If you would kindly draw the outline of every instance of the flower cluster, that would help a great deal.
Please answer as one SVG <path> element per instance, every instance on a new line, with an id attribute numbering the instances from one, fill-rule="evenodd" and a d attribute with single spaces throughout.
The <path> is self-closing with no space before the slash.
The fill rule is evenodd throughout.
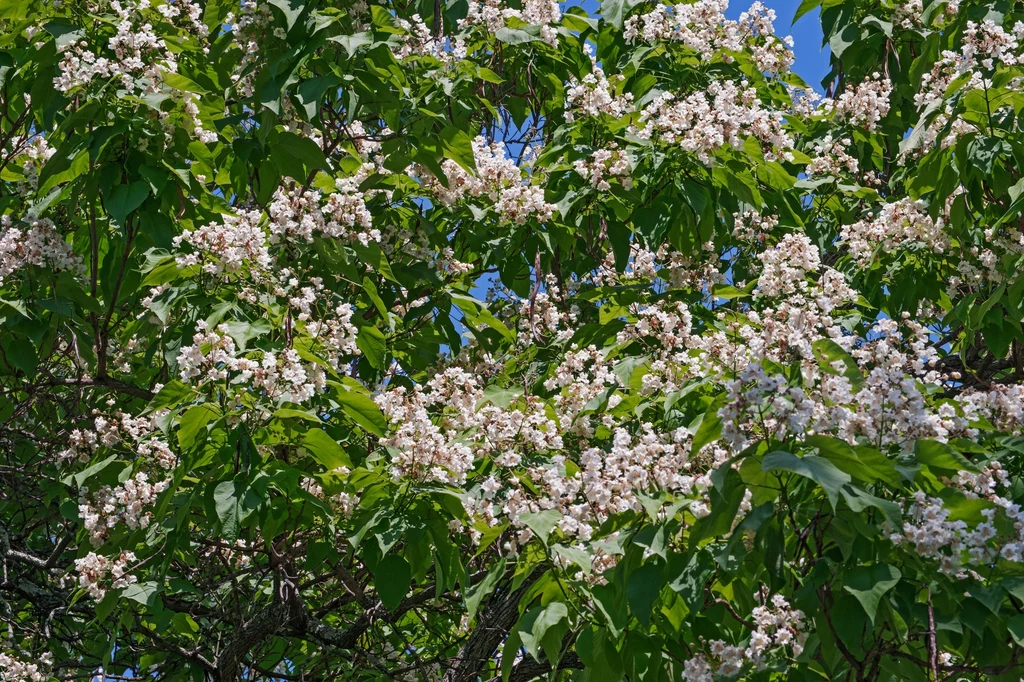
<path id="1" fill-rule="evenodd" d="M 363 164 L 354 176 L 335 180 L 336 191 L 328 195 L 324 201 L 320 191 L 298 187 L 288 190 L 282 187 L 277 190 L 267 211 L 270 218 L 270 243 L 277 243 L 285 239 L 294 238 L 311 243 L 315 234 L 352 241 L 357 241 L 364 245 L 382 240 L 380 231 L 372 228 L 372 217 L 366 205 L 367 195 L 359 191 L 359 186 L 375 169 L 374 164 Z"/>
<path id="2" fill-rule="evenodd" d="M 741 148 L 749 135 L 761 142 L 767 160 L 790 158 L 793 140 L 783 128 L 783 112 L 765 108 L 758 98 L 757 91 L 745 82 L 714 81 L 703 91 L 698 91 L 678 100 L 673 93 L 664 93 L 642 110 L 638 135 L 643 139 L 656 139 L 671 145 L 676 145 L 693 154 L 705 165 L 711 165 L 713 153 L 726 144 L 736 148 Z"/>
<path id="3" fill-rule="evenodd" d="M 0 653 L 0 680 L 7 682 L 46 682 L 52 678 L 46 671 L 53 663 L 53 656 L 49 653 L 45 653 L 39 656 L 38 662 L 31 663 L 6 653 Z"/>
<path id="4" fill-rule="evenodd" d="M 183 242 L 192 247 L 193 253 L 176 255 L 177 265 L 182 268 L 202 263 L 204 271 L 213 274 L 236 273 L 247 265 L 251 272 L 269 271 L 273 263 L 268 251 L 267 236 L 260 226 L 261 214 L 256 211 L 241 211 L 234 215 L 227 214 L 222 217 L 221 222 L 208 224 L 193 230 L 185 230 L 173 238 L 173 246 L 180 247 Z"/>
<path id="5" fill-rule="evenodd" d="M 414 14 L 408 21 L 400 18 L 395 19 L 396 24 L 406 32 L 402 43 L 395 53 L 400 60 L 415 56 L 428 55 L 449 66 L 453 65 L 467 56 L 466 48 L 462 39 L 457 37 L 451 40 L 441 36 L 435 38 L 418 13 Z"/>
<path id="6" fill-rule="evenodd" d="M 632 180 L 630 176 L 630 163 L 627 154 L 614 143 L 608 148 L 598 149 L 585 159 L 580 159 L 575 162 L 573 168 L 579 175 L 600 191 L 607 191 L 610 187 L 609 178 L 618 180 L 625 189 L 632 188 Z"/>
<path id="7" fill-rule="evenodd" d="M 50 146 L 45 136 L 36 134 L 29 137 L 17 138 L 11 141 L 11 154 L 16 154 L 21 164 L 21 171 L 25 178 L 24 182 L 17 183 L 20 194 L 27 195 L 38 188 L 39 174 L 47 160 L 56 153 L 56 149 Z"/>
<path id="8" fill-rule="evenodd" d="M 659 4 L 649 13 L 632 17 L 626 20 L 623 34 L 627 41 L 656 42 L 666 40 L 679 43 L 698 53 L 703 61 L 711 61 L 719 55 L 727 62 L 733 61 L 730 53 L 740 52 L 747 48 L 759 70 L 766 73 L 777 74 L 787 71 L 793 63 L 792 38 L 779 39 L 775 34 L 773 23 L 776 17 L 774 10 L 766 8 L 762 2 L 756 2 L 734 22 L 725 16 L 729 0 L 698 0 L 692 3 L 683 3 L 670 6 Z"/>
<path id="9" fill-rule="evenodd" d="M 279 354 L 264 350 L 259 361 L 246 357 L 239 357 L 234 339 L 227 324 L 211 330 L 205 322 L 200 321 L 192 345 L 182 347 L 178 356 L 179 373 L 183 381 L 198 379 L 199 384 L 229 382 L 254 389 L 269 400 L 288 400 L 299 403 L 305 402 L 324 389 L 326 380 L 323 369 L 316 364 L 303 362 L 295 349 L 288 349 Z"/>
<path id="10" fill-rule="evenodd" d="M 196 102 L 196 97 L 191 93 L 186 92 L 183 96 L 183 107 L 186 114 L 189 118 L 191 122 L 193 135 L 200 141 L 204 143 L 216 143 L 218 139 L 217 133 L 213 131 L 204 129 L 199 116 L 200 112 L 199 106 Z"/>
<path id="11" fill-rule="evenodd" d="M 138 4 L 130 3 L 124 7 L 119 0 L 112 0 L 110 6 L 118 14 L 117 33 L 109 39 L 107 47 L 114 54 L 113 58 L 98 56 L 89 48 L 89 43 L 85 40 L 69 43 L 61 48 L 61 60 L 58 66 L 60 74 L 53 79 L 54 87 L 62 92 L 68 92 L 78 87 L 87 85 L 97 78 L 117 78 L 129 92 L 150 93 L 158 91 L 164 73 L 173 73 L 177 71 L 177 60 L 162 38 L 157 36 L 151 23 L 144 21 L 141 12 L 150 6 L 149 0 L 139 0 Z"/>
<path id="12" fill-rule="evenodd" d="M 966 89 L 983 88 L 986 78 L 980 69 L 991 71 L 1000 65 L 1017 65 L 1021 61 L 1019 40 L 1024 34 L 1024 23 L 1018 22 L 1010 33 L 990 19 L 980 22 L 968 21 L 962 39 L 961 51 L 944 50 L 930 72 L 922 76 L 922 87 L 915 97 L 915 102 L 920 106 L 944 97 L 949 86 L 956 80 L 966 75 Z"/>
<path id="13" fill-rule="evenodd" d="M 471 173 L 450 159 L 442 162 L 442 169 L 448 181 L 448 187 L 443 186 L 437 178 L 425 171 L 421 175 L 424 187 L 432 192 L 441 204 L 449 207 L 469 198 L 481 198 L 487 200 L 503 221 L 522 224 L 532 217 L 542 221 L 550 219 L 556 207 L 545 201 L 543 187 L 525 183 L 521 169 L 505 152 L 504 146 L 500 143 L 488 144 L 484 136 L 478 136 L 472 143 L 476 173 Z"/>
<path id="14" fill-rule="evenodd" d="M 756 630 L 752 633 L 747 647 L 731 645 L 721 640 L 707 641 L 708 654 L 700 653 L 685 662 L 682 677 L 687 682 L 712 682 L 719 677 L 730 677 L 738 675 L 749 664 L 759 670 L 765 668 L 767 656 L 771 654 L 783 656 L 789 647 L 793 657 L 797 657 L 802 653 L 808 634 L 805 630 L 804 614 L 799 610 L 793 609 L 782 595 L 777 594 L 772 597 L 769 606 L 757 606 L 752 614 Z"/>
<path id="15" fill-rule="evenodd" d="M 736 239 L 746 242 L 753 242 L 762 246 L 778 226 L 779 222 L 778 218 L 774 216 L 763 216 L 755 211 L 747 211 L 741 214 L 737 213 L 733 215 L 734 222 L 733 235 Z"/>
<path id="16" fill-rule="evenodd" d="M 949 483 L 962 491 L 967 498 L 988 501 L 992 506 L 980 510 L 984 521 L 972 527 L 963 520 L 950 520 L 951 513 L 940 498 L 929 497 L 921 492 L 916 493 L 906 515 L 902 529 L 890 533 L 890 540 L 897 544 L 912 547 L 916 553 L 936 560 L 942 573 L 960 578 L 974 574 L 970 567 L 987 567 L 998 559 L 1018 563 L 1024 562 L 1024 513 L 1019 504 L 999 494 L 999 488 L 1008 489 L 1012 484 L 1009 475 L 996 460 L 986 465 L 976 472 L 960 471 Z M 1017 411 L 1024 406 L 1018 398 Z"/>
<path id="17" fill-rule="evenodd" d="M 890 107 L 889 98 L 892 91 L 892 84 L 878 73 L 873 73 L 870 77 L 850 90 L 845 91 L 837 99 L 824 99 L 819 106 L 826 113 L 834 113 L 837 119 L 847 122 L 854 126 L 863 128 L 869 131 L 874 131 L 881 120 L 888 114 Z"/>
<path id="18" fill-rule="evenodd" d="M 0 286 L 5 279 L 26 266 L 35 266 L 44 267 L 57 272 L 79 272 L 83 267 L 83 261 L 70 245 L 57 231 L 53 222 L 47 219 L 38 219 L 31 221 L 26 229 L 19 229 L 10 215 L 2 215 L 0 219 Z"/>
<path id="19" fill-rule="evenodd" d="M 811 148 L 811 161 L 806 167 L 807 178 L 815 178 L 826 176 L 837 178 L 847 175 L 857 176 L 860 170 L 859 161 L 847 151 L 853 146 L 852 140 L 846 137 L 836 140 L 829 134 L 823 138 L 814 142 Z M 870 174 L 864 173 L 865 179 L 870 179 Z"/>
<path id="20" fill-rule="evenodd" d="M 591 55 L 592 63 L 591 71 L 580 80 L 571 77 L 566 87 L 565 106 L 565 117 L 567 122 L 574 122 L 578 116 L 593 117 L 605 115 L 618 119 L 632 112 L 634 108 L 632 93 L 618 93 L 613 81 L 621 86 L 625 79 L 620 73 L 609 79 Z"/>
<path id="21" fill-rule="evenodd" d="M 432 379 L 425 387 L 417 386 L 411 391 L 401 386 L 377 396 L 376 401 L 387 418 L 398 425 L 397 430 L 381 444 L 394 450 L 393 470 L 396 476 L 417 480 L 461 483 L 473 465 L 474 454 L 471 448 L 433 422 L 427 409 L 436 406 L 443 406 L 442 424 L 455 432 L 469 429 L 475 422 L 475 407 L 482 394 L 474 377 L 460 370 L 452 369 Z"/>
<path id="22" fill-rule="evenodd" d="M 929 216 L 927 209 L 921 202 L 906 198 L 884 205 L 877 217 L 841 227 L 840 242 L 846 245 L 855 261 L 862 266 L 869 264 L 877 250 L 890 254 L 913 247 L 921 248 L 936 253 L 941 253 L 947 248 L 949 241 L 943 230 L 944 224 L 942 219 L 934 220 Z"/>
<path id="23" fill-rule="evenodd" d="M 152 513 L 146 510 L 170 484 L 169 479 L 151 483 L 146 472 L 140 472 L 114 488 L 105 486 L 91 493 L 86 487 L 81 490 L 79 502 L 79 512 L 93 546 L 100 546 L 108 535 L 109 531 L 122 521 L 129 529 L 147 528 L 152 520 Z"/>
<path id="24" fill-rule="evenodd" d="M 79 586 L 87 590 L 90 596 L 97 600 L 103 599 L 109 589 L 122 589 L 138 582 L 138 578 L 128 572 L 131 564 L 137 560 L 134 552 L 126 551 L 113 560 L 90 551 L 85 557 L 75 559 L 75 568 L 79 575 L 78 580 Z"/>
<path id="25" fill-rule="evenodd" d="M 508 7 L 504 0 L 470 0 L 466 17 L 459 21 L 459 28 L 478 25 L 484 26 L 493 33 L 505 28 L 507 19 L 514 19 L 526 24 L 540 27 L 541 38 L 550 45 L 556 46 L 558 34 L 555 27 L 561 22 L 561 11 L 557 0 L 524 0 L 521 10 Z"/>

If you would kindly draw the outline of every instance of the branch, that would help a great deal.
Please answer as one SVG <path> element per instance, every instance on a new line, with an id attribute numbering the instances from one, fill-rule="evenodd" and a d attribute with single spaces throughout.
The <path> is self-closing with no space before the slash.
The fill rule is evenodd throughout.
<path id="1" fill-rule="evenodd" d="M 527 656 L 517 665 L 511 671 L 509 682 L 527 682 L 546 675 L 553 670 L 584 669 L 583 663 L 575 652 L 567 652 L 562 656 L 557 665 L 553 668 L 549 662 L 538 662 Z M 486 681 L 488 682 L 500 682 L 502 676 L 497 676 Z"/>
<path id="2" fill-rule="evenodd" d="M 443 678 L 443 682 L 476 682 L 485 664 L 493 655 L 519 617 L 518 605 L 521 598 L 544 571 L 537 568 L 517 590 L 507 595 L 504 599 L 493 601 L 478 617 L 476 627 L 465 642 Z"/>
<path id="3" fill-rule="evenodd" d="M 122 382 L 108 377 L 104 378 L 100 378 L 82 377 L 73 379 L 57 379 L 39 384 L 36 386 L 66 386 L 89 387 L 102 387 L 149 401 L 154 397 L 153 393 L 145 389 Z"/>
<path id="4" fill-rule="evenodd" d="M 241 663 L 244 655 L 265 639 L 288 625 L 288 606 L 283 603 L 275 603 L 259 612 L 253 618 L 236 630 L 236 633 L 216 658 L 215 667 L 220 682 L 236 682 L 240 679 Z"/>

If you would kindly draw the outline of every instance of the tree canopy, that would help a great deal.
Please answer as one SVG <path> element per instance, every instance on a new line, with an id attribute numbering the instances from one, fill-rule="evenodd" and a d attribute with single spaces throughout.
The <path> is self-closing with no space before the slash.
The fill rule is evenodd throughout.
<path id="1" fill-rule="evenodd" d="M 1024 120 L 1024 2 L 1001 0 L 803 0 L 797 15 L 819 14 L 832 67 L 820 90 L 795 76 L 787 22 L 759 2 L 732 20 L 723 1 L 603 0 L 597 11 L 534 0 L 0 0 L 0 680 L 15 682 L 101 678 L 199 682 L 360 680 L 797 681 L 1019 681 L 1024 675 Z"/>

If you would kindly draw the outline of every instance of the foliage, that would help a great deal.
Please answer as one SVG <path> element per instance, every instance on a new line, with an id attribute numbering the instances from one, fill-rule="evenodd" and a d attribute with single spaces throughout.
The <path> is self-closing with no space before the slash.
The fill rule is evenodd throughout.
<path id="1" fill-rule="evenodd" d="M 1020 680 L 1024 663 L 1024 519 L 1021 512 L 1024 405 L 1024 117 L 1024 6 L 1003 0 L 804 0 L 798 13 L 819 12 L 833 64 L 822 100 L 789 70 L 793 55 L 763 5 L 727 21 L 724 0 L 665 6 L 639 0 L 604 0 L 596 14 L 544 0 L 335 3 L 325 0 L 5 0 L 0 3 L 0 612 L 2 680 L 86 679 L 98 673 L 164 680 L 715 680 Z"/>

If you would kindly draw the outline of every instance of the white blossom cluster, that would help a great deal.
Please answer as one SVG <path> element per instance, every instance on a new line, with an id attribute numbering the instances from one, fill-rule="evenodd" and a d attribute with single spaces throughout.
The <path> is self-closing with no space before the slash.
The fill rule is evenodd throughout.
<path id="1" fill-rule="evenodd" d="M 82 259 L 58 231 L 50 219 L 35 219 L 28 223 L 28 227 L 23 229 L 15 226 L 15 222 L 11 215 L 2 215 L 0 219 L 0 285 L 11 275 L 27 266 L 45 267 L 53 271 L 78 273 L 84 268 Z"/>
<path id="2" fill-rule="evenodd" d="M 934 253 L 942 253 L 949 247 L 949 241 L 943 230 L 944 224 L 943 219 L 933 220 L 929 215 L 926 206 L 919 201 L 904 198 L 895 202 L 885 204 L 877 216 L 872 219 L 842 226 L 840 234 L 840 243 L 845 244 L 853 258 L 862 266 L 868 265 L 878 250 L 889 254 L 912 247 L 918 247 Z"/>
<path id="3" fill-rule="evenodd" d="M 186 114 L 190 119 L 193 135 L 200 141 L 204 143 L 215 143 L 219 140 L 217 132 L 205 129 L 199 115 L 200 111 L 199 107 L 196 101 L 196 96 L 186 91 L 183 95 L 183 107 Z"/>
<path id="4" fill-rule="evenodd" d="M 16 156 L 21 165 L 21 171 L 25 178 L 24 182 L 15 182 L 19 192 L 22 196 L 27 196 L 38 189 L 39 174 L 47 160 L 56 153 L 56 149 L 50 146 L 47 138 L 43 135 L 36 134 L 29 137 L 19 137 L 10 141 L 10 155 Z"/>
<path id="5" fill-rule="evenodd" d="M 1012 484 L 1008 473 L 997 460 L 989 463 L 976 472 L 962 470 L 946 483 L 961 490 L 967 499 L 984 500 L 992 505 L 981 510 L 982 522 L 972 525 L 963 520 L 951 520 L 952 513 L 943 500 L 918 491 L 905 511 L 902 528 L 891 530 L 889 539 L 896 544 L 913 550 L 916 554 L 935 560 L 941 573 L 961 579 L 968 577 L 980 578 L 974 570 L 990 566 L 998 560 L 1020 563 L 1024 562 L 1024 512 L 1018 504 L 1000 494 L 1000 489 L 1007 490 Z M 1016 424 L 1010 428 L 1019 430 L 1021 422 L 1020 417 L 1024 402 L 1018 394 L 1015 398 Z"/>
<path id="6" fill-rule="evenodd" d="M 273 245 L 289 237 L 311 242 L 315 234 L 358 242 L 364 245 L 382 240 L 380 231 L 372 227 L 372 217 L 366 206 L 366 195 L 359 191 L 359 186 L 374 169 L 373 164 L 365 164 L 355 176 L 335 180 L 336 192 L 329 194 L 324 201 L 320 191 L 297 187 L 288 191 L 283 187 L 277 190 L 267 211 L 270 218 L 270 241 Z"/>
<path id="7" fill-rule="evenodd" d="M 964 32 L 960 51 L 944 50 L 929 72 L 923 75 L 921 86 L 915 96 L 915 102 L 921 109 L 932 102 L 943 102 L 949 88 L 954 82 L 963 80 L 959 90 L 992 88 L 991 73 L 1000 66 L 1015 66 L 1024 63 L 1021 41 L 1024 36 L 1024 22 L 1017 22 L 1010 33 L 990 19 L 980 22 L 968 21 Z M 913 149 L 904 149 L 900 157 L 903 162 L 934 143 L 943 132 L 943 146 L 953 145 L 960 136 L 975 129 L 972 125 L 960 119 L 950 120 L 954 113 L 951 103 L 945 103 L 938 114 L 931 121 Z"/>
<path id="8" fill-rule="evenodd" d="M 890 108 L 889 100 L 892 90 L 891 82 L 876 72 L 850 90 L 846 90 L 835 99 L 827 98 L 821 101 L 820 108 L 825 114 L 834 113 L 837 119 L 869 131 L 874 131 L 880 121 L 888 115 Z"/>
<path id="9" fill-rule="evenodd" d="M 745 82 L 711 81 L 706 90 L 694 92 L 680 99 L 670 92 L 663 93 L 643 109 L 640 118 L 641 126 L 637 133 L 640 138 L 656 140 L 675 145 L 696 156 L 704 165 L 712 165 L 712 155 L 726 144 L 741 149 L 749 135 L 761 142 L 766 160 L 792 159 L 793 140 L 783 128 L 783 112 L 765 108 L 758 98 L 757 91 Z"/>
<path id="10" fill-rule="evenodd" d="M 525 345 L 531 343 L 539 335 L 549 334 L 562 341 L 569 340 L 575 331 L 579 310 L 575 305 L 568 311 L 559 310 L 558 298 L 560 293 L 556 283 L 547 282 L 548 292 L 540 292 L 531 300 L 525 300 L 520 303 L 519 310 L 518 325 L 520 333 L 519 342 Z"/>
<path id="11" fill-rule="evenodd" d="M 733 236 L 740 241 L 751 242 L 763 245 L 767 239 L 778 227 L 779 221 L 776 216 L 763 216 L 755 211 L 744 211 L 746 212 L 733 214 L 734 223 Z"/>
<path id="12" fill-rule="evenodd" d="M 648 43 L 666 40 L 680 43 L 699 54 L 703 61 L 712 61 L 717 55 L 727 62 L 732 62 L 732 53 L 749 50 L 754 61 L 760 71 L 772 74 L 787 72 L 793 63 L 792 38 L 777 38 L 774 29 L 775 12 L 757 1 L 735 21 L 726 19 L 725 13 L 728 8 L 728 0 L 697 0 L 697 2 L 668 5 L 659 4 L 649 13 L 631 17 L 625 22 L 623 35 L 627 41 L 641 40 Z"/>
<path id="13" fill-rule="evenodd" d="M 262 351 L 262 357 L 259 361 L 246 357 L 239 357 L 235 343 L 226 324 L 212 330 L 205 322 L 199 321 L 192 345 L 182 347 L 178 356 L 179 375 L 183 381 L 197 380 L 196 384 L 228 382 L 251 389 L 271 400 L 285 399 L 299 403 L 305 403 L 325 388 L 326 378 L 323 369 L 314 363 L 304 362 L 293 348 L 280 353 Z"/>
<path id="14" fill-rule="evenodd" d="M 225 31 L 234 35 L 242 52 L 241 60 L 231 77 L 235 88 L 242 97 L 252 97 L 255 92 L 255 82 L 258 69 L 254 67 L 265 53 L 262 47 L 271 35 L 284 41 L 288 35 L 282 27 L 270 28 L 274 20 L 270 3 L 261 3 L 256 0 L 242 0 L 238 6 L 240 15 L 230 11 L 224 20 Z"/>
<path id="15" fill-rule="evenodd" d="M 521 10 L 509 7 L 504 0 L 470 0 L 466 17 L 460 20 L 459 28 L 482 25 L 490 32 L 494 33 L 506 27 L 508 19 L 514 19 L 531 26 L 539 26 L 541 39 L 553 46 L 557 45 L 558 34 L 556 28 L 561 21 L 561 11 L 557 0 L 524 0 Z"/>
<path id="16" fill-rule="evenodd" d="M 865 338 L 847 334 L 831 315 L 857 301 L 857 294 L 837 271 L 821 267 L 818 251 L 804 235 L 788 235 L 761 256 L 763 270 L 754 293 L 760 309 L 719 316 L 723 327 L 694 335 L 690 313 L 684 304 L 662 301 L 638 312 L 638 321 L 619 334 L 620 343 L 633 339 L 645 346 L 651 357 L 641 382 L 643 393 L 681 391 L 691 381 L 712 379 L 724 387 L 729 398 L 718 414 L 723 418 L 723 439 L 734 453 L 758 439 L 798 438 L 811 433 L 830 434 L 856 445 L 861 438 L 880 447 L 905 446 L 922 437 L 944 441 L 954 437 L 972 438 L 977 432 L 969 425 L 981 415 L 990 414 L 1011 432 L 1020 431 L 1024 394 L 1003 387 L 963 393 L 955 402 L 928 407 L 927 392 L 942 388 L 950 378 L 933 369 L 938 356 L 928 328 L 910 321 L 878 320 Z M 814 349 L 818 342 L 833 343 L 846 350 L 864 381 L 855 387 L 844 361 L 823 366 Z M 768 367 L 789 367 L 796 361 L 800 366 L 800 382 Z M 599 389 L 579 396 L 584 402 L 598 393 Z M 810 275 L 820 271 L 816 282 Z"/>
<path id="17" fill-rule="evenodd" d="M 597 117 L 605 115 L 618 119 L 634 111 L 633 93 L 619 93 L 618 90 L 625 79 L 621 74 L 616 74 L 610 81 L 591 53 L 588 45 L 587 52 L 592 62 L 591 71 L 580 80 L 573 77 L 567 82 L 565 100 L 565 120 L 571 123 L 578 117 Z"/>
<path id="18" fill-rule="evenodd" d="M 835 140 L 831 133 L 814 142 L 811 149 L 811 162 L 807 164 L 805 171 L 809 179 L 828 177 L 839 178 L 845 175 L 858 176 L 860 168 L 858 160 L 847 151 L 853 146 L 851 138 L 845 137 Z M 873 178 L 873 174 L 865 173 L 858 178 L 864 184 L 870 184 Z"/>
<path id="19" fill-rule="evenodd" d="M 165 411 L 158 411 L 147 417 L 134 417 L 121 411 L 112 417 L 94 412 L 93 429 L 73 429 L 69 435 L 69 447 L 60 454 L 62 459 L 71 460 L 86 461 L 101 447 L 113 447 L 129 440 L 137 452 L 164 469 L 171 469 L 176 463 L 174 456 L 165 442 L 153 438 L 153 434 L 158 432 L 157 420 L 165 415 Z"/>
<path id="20" fill-rule="evenodd" d="M 460 484 L 479 458 L 489 456 L 497 468 L 464 503 L 470 513 L 492 527 L 507 517 L 519 530 L 508 551 L 528 541 L 533 535 L 523 520 L 523 514 L 547 510 L 560 512 L 559 529 L 568 536 L 586 542 L 598 526 L 612 514 L 630 509 L 640 511 L 643 507 L 636 493 L 651 490 L 665 490 L 694 498 L 689 509 L 697 517 L 707 514 L 710 508 L 705 495 L 710 483 L 706 475 L 688 473 L 688 434 L 682 431 L 664 437 L 647 424 L 639 436 L 617 427 L 607 448 L 584 444 L 593 434 L 593 428 L 577 418 L 590 400 L 618 383 L 593 348 L 570 352 L 548 387 L 561 389 L 554 399 L 558 421 L 554 421 L 537 398 L 527 397 L 507 408 L 488 403 L 476 376 L 463 369 L 452 368 L 412 391 L 400 386 L 378 395 L 377 403 L 396 428 L 383 443 L 390 449 L 395 476 L 417 480 Z M 578 468 L 569 468 L 566 436 L 585 434 Z M 616 421 L 608 414 L 598 418 L 602 424 L 612 428 Z M 623 398 L 611 394 L 607 407 L 614 408 Z M 527 486 L 517 471 L 523 471 L 531 483 Z"/>
<path id="21" fill-rule="evenodd" d="M 188 254 L 182 253 L 176 256 L 176 264 L 181 268 L 202 263 L 204 272 L 217 275 L 236 273 L 246 266 L 257 273 L 272 270 L 272 260 L 268 250 L 267 235 L 260 226 L 261 216 L 259 211 L 242 211 L 234 215 L 224 214 L 219 223 L 211 223 L 192 230 L 185 230 L 173 238 L 172 243 L 177 248 L 186 242 L 194 251 Z"/>
<path id="22" fill-rule="evenodd" d="M 631 169 L 629 158 L 626 152 L 614 143 L 608 147 L 596 150 L 587 158 L 575 161 L 573 167 L 578 174 L 595 188 L 601 191 L 607 191 L 611 187 L 609 179 L 616 179 L 627 190 L 632 187 Z"/>
<path id="23" fill-rule="evenodd" d="M 434 406 L 444 406 L 444 425 L 457 432 L 469 429 L 475 422 L 475 407 L 482 394 L 474 377 L 460 370 L 451 369 L 432 379 L 425 388 L 418 386 L 411 391 L 402 386 L 381 394 L 375 400 L 387 418 L 398 424 L 397 430 L 381 443 L 394 450 L 393 468 L 396 476 L 417 480 L 461 483 L 475 462 L 473 450 L 433 422 L 427 409 Z"/>
<path id="24" fill-rule="evenodd" d="M 783 595 L 775 594 L 768 605 L 754 608 L 752 615 L 756 630 L 752 633 L 747 647 L 731 645 L 721 640 L 707 641 L 708 652 L 699 654 L 684 662 L 682 677 L 686 682 L 712 682 L 719 677 L 734 677 L 750 664 L 756 669 L 764 669 L 768 658 L 774 656 L 785 657 L 790 654 L 795 658 L 801 655 L 808 635 L 802 610 L 792 609 Z"/>
<path id="25" fill-rule="evenodd" d="M 97 600 L 103 599 L 109 589 L 122 589 L 138 582 L 138 578 L 128 572 L 132 563 L 136 561 L 136 557 L 133 552 L 125 551 L 113 560 L 90 551 L 85 557 L 75 559 L 75 568 L 79 575 L 78 580 L 79 586 L 87 590 L 90 596 Z"/>
<path id="26" fill-rule="evenodd" d="M 450 66 L 467 57 L 467 51 L 465 45 L 461 38 L 457 37 L 450 40 L 444 36 L 434 37 L 429 29 L 418 14 L 414 14 L 409 21 L 399 18 L 395 19 L 396 24 L 406 32 L 402 44 L 395 52 L 396 58 L 403 60 L 414 56 L 429 55 Z"/>
<path id="27" fill-rule="evenodd" d="M 157 36 L 151 23 L 145 20 L 142 12 L 150 7 L 150 0 L 140 0 L 136 3 L 128 2 L 125 6 L 118 0 L 111 0 L 110 7 L 118 14 L 117 33 L 108 40 L 107 48 L 114 54 L 113 58 L 98 56 L 85 40 L 69 43 L 61 48 L 61 60 L 58 66 L 60 73 L 53 79 L 54 87 L 61 92 L 68 92 L 80 86 L 87 85 L 96 79 L 118 79 L 123 87 L 131 92 L 150 93 L 158 91 L 164 73 L 177 73 L 177 60 L 163 39 Z"/>
<path id="28" fill-rule="evenodd" d="M 544 221 L 552 217 L 555 206 L 545 201 L 543 187 L 524 182 L 523 172 L 513 159 L 508 157 L 501 143 L 488 144 L 486 138 L 478 136 L 472 142 L 476 173 L 471 173 L 449 158 L 440 165 L 448 181 L 448 187 L 443 186 L 438 179 L 424 169 L 419 173 L 423 186 L 433 194 L 441 205 L 450 207 L 462 201 L 472 198 L 485 199 L 504 221 L 522 224 L 531 218 Z"/>
<path id="29" fill-rule="evenodd" d="M 152 513 L 145 509 L 153 504 L 161 493 L 170 486 L 170 478 L 152 483 L 145 472 L 138 472 L 135 476 L 112 488 L 105 486 L 90 492 L 86 487 L 81 490 L 79 500 L 79 514 L 89 535 L 90 542 L 96 547 L 102 544 L 111 530 L 119 523 L 123 523 L 130 529 L 147 528 L 152 520 Z"/>
<path id="30" fill-rule="evenodd" d="M 41 654 L 38 658 L 38 662 L 28 662 L 21 657 L 11 655 L 7 653 L 0 652 L 0 679 L 4 682 L 46 682 L 52 678 L 47 671 L 53 664 L 53 656 L 49 652 Z"/>

